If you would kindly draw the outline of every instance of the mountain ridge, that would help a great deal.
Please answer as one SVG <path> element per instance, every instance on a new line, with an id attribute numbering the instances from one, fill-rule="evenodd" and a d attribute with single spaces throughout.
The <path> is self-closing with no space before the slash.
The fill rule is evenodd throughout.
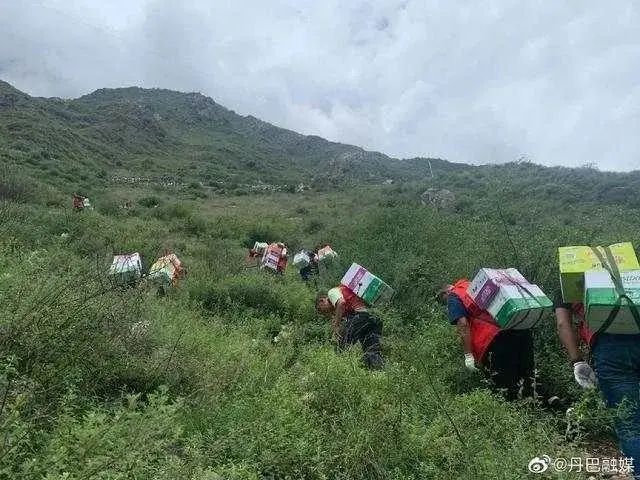
<path id="1" fill-rule="evenodd" d="M 0 159 L 5 166 L 66 191 L 73 189 L 84 191 L 111 185 L 114 178 L 152 177 L 157 178 L 174 178 L 178 184 L 206 187 L 213 192 L 240 191 L 248 185 L 271 185 L 275 188 L 293 189 L 301 183 L 320 190 L 361 185 L 378 185 L 392 183 L 418 183 L 459 191 L 477 189 L 500 197 L 516 199 L 526 193 L 560 198 L 571 202 L 586 201 L 633 205 L 640 204 L 633 194 L 640 188 L 640 171 L 625 173 L 603 172 L 590 168 L 546 167 L 528 162 L 514 162 L 496 165 L 470 165 L 423 157 L 400 159 L 356 146 L 330 141 L 315 135 L 305 135 L 270 124 L 251 115 L 242 116 L 198 92 L 183 93 L 161 88 L 146 89 L 140 87 L 102 88 L 74 99 L 33 97 L 0 80 Z"/>
<path id="2" fill-rule="evenodd" d="M 32 97 L 3 82 L 0 92 L 0 134 L 6 138 L 3 158 L 20 157 L 26 153 L 28 158 L 68 156 L 70 160 L 91 165 L 93 169 L 123 167 L 133 175 L 153 166 L 157 173 L 164 169 L 181 166 L 180 156 L 200 160 L 189 164 L 190 175 L 208 180 L 237 181 L 242 177 L 282 184 L 317 181 L 321 183 L 378 183 L 387 179 L 408 181 L 416 176 L 416 164 L 423 162 L 421 177 L 427 173 L 427 159 L 413 159 L 411 164 L 379 152 L 371 152 L 356 146 L 330 141 L 315 135 L 305 135 L 270 124 L 251 115 L 242 116 L 198 92 L 183 93 L 161 88 L 147 89 L 138 87 L 102 88 L 74 99 Z M 66 168 L 60 164 L 60 175 L 68 177 L 75 168 Z M 60 148 L 60 143 L 79 142 L 79 148 Z M 140 155 L 148 157 L 143 168 L 134 163 Z M 45 132 L 56 132 L 57 139 L 45 138 Z M 220 167 L 217 175 L 211 173 L 206 171 L 213 166 Z M 430 159 L 443 165 L 450 163 L 437 159 Z M 95 144 L 92 148 L 81 147 L 86 143 Z M 88 171 L 83 174 L 89 178 L 92 172 Z"/>

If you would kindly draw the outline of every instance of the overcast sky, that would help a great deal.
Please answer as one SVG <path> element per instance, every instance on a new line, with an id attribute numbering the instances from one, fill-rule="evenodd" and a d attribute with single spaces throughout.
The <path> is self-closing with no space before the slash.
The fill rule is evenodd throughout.
<path id="1" fill-rule="evenodd" d="M 505 162 L 524 155 L 540 164 L 576 166 L 592 163 L 606 170 L 640 169 L 640 8 L 637 1 L 497 1 L 337 0 L 183 0 L 0 0 L 0 78 L 35 96 L 75 97 L 102 87 L 139 86 L 199 91 L 240 114 L 251 114 L 280 126 L 383 152 L 396 157 L 429 156 L 470 163 Z"/>

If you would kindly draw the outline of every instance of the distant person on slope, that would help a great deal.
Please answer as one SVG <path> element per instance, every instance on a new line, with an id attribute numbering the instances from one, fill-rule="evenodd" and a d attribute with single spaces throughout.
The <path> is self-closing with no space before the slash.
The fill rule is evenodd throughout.
<path id="1" fill-rule="evenodd" d="M 621 410 L 615 417 L 615 426 L 621 450 L 625 456 L 634 459 L 635 478 L 640 478 L 640 334 L 617 334 L 601 333 L 597 334 L 589 329 L 584 319 L 584 303 L 565 303 L 558 299 L 556 303 L 556 314 L 558 335 L 567 352 L 572 365 L 576 382 L 582 387 L 586 389 L 599 387 L 610 409 L 621 406 Z M 578 346 L 578 337 L 590 348 L 592 368 L 585 360 Z M 573 323 L 574 317 L 577 321 L 578 336 Z"/>
<path id="2" fill-rule="evenodd" d="M 313 275 L 319 275 L 319 268 L 318 255 L 317 255 L 319 248 L 317 247 L 312 251 L 305 251 L 310 261 L 308 265 L 304 267 L 299 270 L 300 275 L 303 281 L 308 282 Z"/>
<path id="3" fill-rule="evenodd" d="M 382 321 L 370 313 L 363 301 L 347 287 L 341 285 L 329 290 L 326 295 L 320 294 L 316 299 L 316 311 L 332 317 L 331 323 L 333 335 L 333 341 L 341 348 L 360 342 L 363 352 L 362 360 L 366 367 L 373 369 L 383 368 L 384 362 L 381 352 Z"/>
<path id="4" fill-rule="evenodd" d="M 477 306 L 467 292 L 470 281 L 462 279 L 451 285 L 445 285 L 438 291 L 438 301 L 447 307 L 450 323 L 456 326 L 463 343 L 465 367 L 472 371 L 478 370 L 477 366 L 481 365 L 489 373 L 491 381 L 497 389 L 503 391 L 507 400 L 513 400 L 521 396 L 528 397 L 533 395 L 534 371 L 534 355 L 532 334 L 529 330 L 501 330 L 489 313 Z M 552 400 L 557 402 L 557 396 Z"/>

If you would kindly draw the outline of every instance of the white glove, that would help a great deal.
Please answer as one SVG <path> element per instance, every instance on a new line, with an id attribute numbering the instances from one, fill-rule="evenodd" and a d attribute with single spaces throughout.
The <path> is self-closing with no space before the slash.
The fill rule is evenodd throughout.
<path id="1" fill-rule="evenodd" d="M 579 361 L 574 364 L 574 376 L 578 384 L 583 388 L 587 389 L 596 387 L 597 381 L 595 373 L 589 364 L 584 361 Z"/>
<path id="2" fill-rule="evenodd" d="M 465 367 L 469 370 L 472 371 L 477 371 L 477 369 L 475 365 L 475 361 L 472 353 L 465 353 L 464 358 Z"/>

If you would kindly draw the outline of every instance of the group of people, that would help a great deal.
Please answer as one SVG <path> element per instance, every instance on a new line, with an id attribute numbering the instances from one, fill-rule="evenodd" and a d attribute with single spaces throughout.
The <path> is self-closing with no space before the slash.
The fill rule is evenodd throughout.
<path id="1" fill-rule="evenodd" d="M 288 250 L 285 244 L 281 242 L 267 243 L 256 242 L 253 248 L 249 249 L 247 261 L 248 264 L 252 264 L 255 262 L 254 266 L 263 267 L 267 267 L 275 273 L 280 275 L 284 274 L 288 264 Z"/>
<path id="2" fill-rule="evenodd" d="M 585 312 L 583 303 L 566 303 L 558 298 L 555 303 L 555 314 L 558 335 L 567 353 L 577 383 L 584 389 L 599 388 L 609 407 L 618 409 L 615 419 L 615 426 L 621 449 L 628 458 L 640 459 L 640 335 L 599 333 L 590 331 L 584 317 Z M 564 407 L 562 399 L 548 394 L 536 379 L 532 330 L 501 329 L 488 312 L 478 307 L 468 292 L 470 280 L 462 279 L 438 289 L 437 301 L 446 307 L 450 324 L 455 326 L 461 339 L 464 356 L 464 366 L 471 371 L 481 371 L 486 374 L 491 384 L 509 400 L 537 396 L 549 407 Z M 331 319 L 332 339 L 339 350 L 360 342 L 363 364 L 372 370 L 384 367 L 381 342 L 383 323 L 354 292 L 342 284 L 317 295 L 315 302 L 316 310 Z M 306 253 L 312 261 L 299 271 L 301 278 L 306 281 L 313 275 L 318 273 L 318 248 Z M 590 363 L 582 352 L 586 350 L 590 353 Z"/>
<path id="3" fill-rule="evenodd" d="M 253 248 L 249 249 L 247 263 L 258 267 L 264 261 L 265 253 L 272 251 L 277 252 L 278 258 L 274 265 L 274 272 L 278 274 L 284 274 L 288 264 L 289 258 L 288 250 L 285 244 L 281 242 L 267 243 L 256 242 Z M 308 282 L 314 275 L 318 275 L 320 262 L 319 251 L 329 245 L 324 244 L 318 244 L 311 250 L 307 250 L 303 249 L 300 253 L 305 254 L 310 262 L 299 269 L 299 275 L 303 281 Z"/>
<path id="4" fill-rule="evenodd" d="M 583 389 L 599 388 L 609 407 L 616 409 L 615 426 L 622 452 L 629 458 L 640 459 L 640 335 L 596 333 L 589 330 L 584 317 L 584 305 L 580 303 L 568 304 L 557 298 L 555 312 L 558 335 L 567 352 L 574 374 L 575 380 Z M 462 343 L 465 367 L 472 371 L 484 371 L 493 386 L 509 400 L 540 395 L 549 407 L 564 406 L 562 400 L 543 391 L 535 377 L 534 346 L 531 330 L 501 329 L 487 312 L 478 307 L 468 293 L 469 280 L 464 279 L 445 285 L 438 291 L 437 300 L 446 307 L 450 323 L 456 327 Z M 341 285 L 331 289 L 325 294 L 319 294 L 316 299 L 316 310 L 330 317 L 333 340 L 340 349 L 359 342 L 363 351 L 363 363 L 371 369 L 381 368 L 384 364 L 381 348 L 382 321 L 368 310 L 367 305 L 347 287 Z M 582 349 L 590 351 L 591 363 L 587 362 Z"/>
<path id="5" fill-rule="evenodd" d="M 558 298 L 555 303 L 556 326 L 560 340 L 566 350 L 574 373 L 575 380 L 583 389 L 599 388 L 609 407 L 618 409 L 615 418 L 615 426 L 621 449 L 626 456 L 640 461 L 640 334 L 621 334 L 597 333 L 590 330 L 585 320 L 585 311 L 583 303 L 566 303 Z M 514 399 L 520 396 L 531 396 L 534 390 L 535 380 L 533 339 L 530 330 L 504 330 L 499 328 L 489 314 L 477 306 L 467 292 L 469 281 L 463 279 L 439 289 L 437 297 L 440 303 L 446 305 L 450 323 L 455 325 L 462 342 L 465 368 L 475 371 L 480 367 L 490 378 L 494 386 L 504 392 L 507 399 Z M 590 354 L 590 364 L 582 353 L 585 348 Z M 552 404 L 560 400 L 556 397 L 547 397 L 547 401 Z"/>
<path id="6" fill-rule="evenodd" d="M 332 338 L 338 349 L 343 349 L 353 344 L 360 343 L 363 351 L 362 361 L 366 367 L 372 369 L 381 369 L 384 364 L 381 348 L 382 326 L 382 321 L 370 312 L 365 302 L 347 287 L 342 284 L 330 289 L 326 294 L 319 294 L 316 298 L 316 311 L 331 317 Z M 248 262 L 265 265 L 265 259 L 270 250 L 278 252 L 279 258 L 273 264 L 274 268 L 270 269 L 277 274 L 284 274 L 288 261 L 287 247 L 282 243 L 263 243 L 258 242 L 249 250 Z M 311 250 L 303 250 L 299 253 L 306 255 L 308 263 L 298 269 L 302 280 L 308 283 L 314 275 L 319 275 L 322 249 L 331 249 L 327 244 L 318 244 Z"/>

